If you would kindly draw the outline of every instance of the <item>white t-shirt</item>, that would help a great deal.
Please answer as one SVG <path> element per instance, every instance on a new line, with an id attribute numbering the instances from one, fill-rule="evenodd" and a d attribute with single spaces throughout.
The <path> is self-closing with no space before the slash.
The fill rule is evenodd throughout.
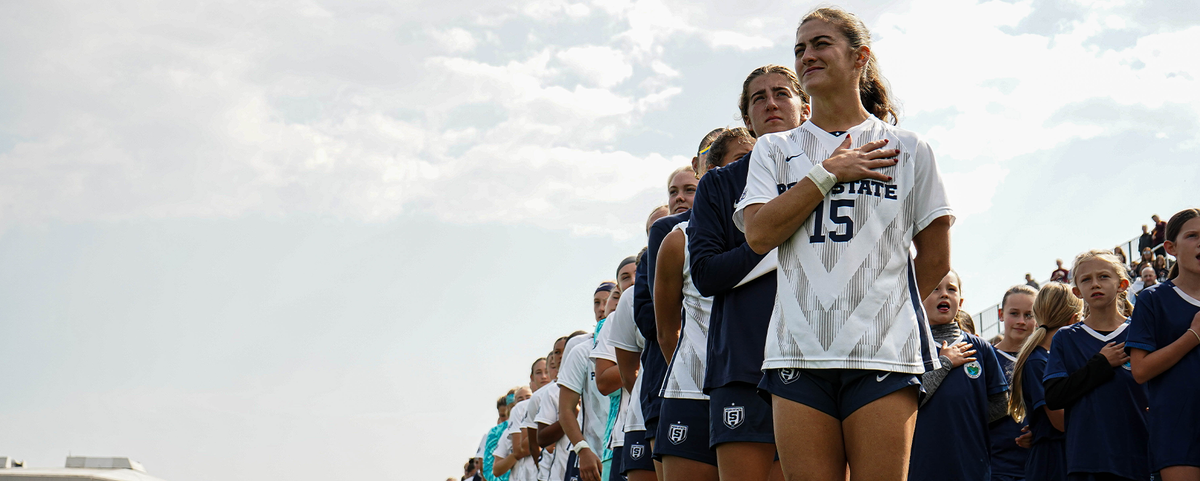
<path id="1" fill-rule="evenodd" d="M 485 454 L 487 439 L 488 436 L 486 432 L 481 439 L 479 446 L 474 457 L 482 459 Z"/>
<path id="2" fill-rule="evenodd" d="M 608 440 L 604 438 L 610 404 L 608 396 L 601 394 L 596 387 L 594 365 L 589 356 L 593 347 L 589 342 L 576 346 L 565 355 L 559 374 L 559 385 L 580 394 L 582 401 L 582 431 L 585 439 L 599 457 Z"/>
<path id="3" fill-rule="evenodd" d="M 644 348 L 645 340 L 634 322 L 632 295 L 622 296 L 616 309 L 602 330 L 603 342 L 615 352 L 617 348 L 630 352 L 641 352 Z M 620 432 L 645 431 L 644 420 L 641 410 L 640 402 L 623 402 L 622 412 L 623 422 L 618 423 Z M 622 398 L 631 400 L 637 400 L 640 394 L 641 376 L 635 382 L 633 390 Z M 629 303 L 624 302 L 626 298 L 632 299 Z"/>
<path id="4" fill-rule="evenodd" d="M 777 294 L 766 344 L 763 368 L 867 369 L 918 374 L 925 372 L 926 364 L 937 366 L 937 354 L 916 286 L 910 250 L 913 237 L 937 218 L 953 214 L 930 147 L 914 133 L 889 125 L 872 117 L 837 137 L 808 122 L 793 130 L 760 136 L 751 155 L 747 184 L 734 213 L 734 223 L 744 231 L 742 214 L 747 205 L 766 203 L 801 181 L 815 164 L 828 158 L 848 134 L 854 148 L 873 140 L 889 139 L 886 149 L 900 148 L 898 165 L 877 170 L 894 178 L 889 183 L 870 180 L 838 183 L 799 229 L 778 248 Z"/>
<path id="5" fill-rule="evenodd" d="M 504 432 L 504 437 L 508 442 L 510 453 L 512 448 L 512 443 L 511 439 L 512 435 L 521 433 L 522 426 L 525 422 L 527 414 L 527 410 L 530 404 L 529 400 L 525 400 L 515 404 L 510 414 L 510 423 L 508 429 Z M 537 467 L 535 462 L 531 456 L 527 456 L 518 460 L 511 470 L 510 481 L 536 481 Z"/>
<path id="6" fill-rule="evenodd" d="M 679 341 L 670 363 L 660 395 L 665 398 L 706 400 L 710 397 L 702 392 L 707 358 L 707 336 L 713 298 L 701 296 L 690 277 L 690 255 L 685 247 L 683 267 L 683 317 Z M 686 228 L 689 223 L 685 221 L 676 225 L 673 229 L 684 233 L 684 245 L 687 245 Z"/>
<path id="7" fill-rule="evenodd" d="M 554 453 L 543 451 L 541 460 L 539 464 L 538 477 L 539 481 L 557 481 L 564 478 L 570 443 L 566 436 L 562 436 L 556 441 Z M 556 381 L 552 381 L 534 394 L 530 401 L 537 403 L 537 408 L 527 410 L 532 413 L 534 422 L 549 425 L 553 424 L 558 421 L 558 411 L 559 387 Z"/>
<path id="8" fill-rule="evenodd" d="M 613 325 L 620 316 L 627 315 L 632 318 L 633 295 L 621 296 L 616 308 L 603 325 L 598 335 L 596 344 L 590 354 L 593 364 L 598 359 L 603 359 L 616 363 L 615 348 L 609 340 L 614 329 Z M 625 422 L 626 413 L 630 398 L 628 393 L 622 387 L 620 396 L 619 407 L 610 437 L 608 446 L 612 448 L 623 447 L 624 435 L 623 427 Z M 610 417 L 614 414 L 610 412 Z"/>

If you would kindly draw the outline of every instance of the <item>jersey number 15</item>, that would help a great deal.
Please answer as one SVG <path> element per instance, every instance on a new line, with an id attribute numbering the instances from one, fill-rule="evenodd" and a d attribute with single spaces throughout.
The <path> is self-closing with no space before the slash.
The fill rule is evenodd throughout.
<path id="1" fill-rule="evenodd" d="M 830 231 L 826 234 L 823 216 L 825 208 L 825 201 L 821 202 L 814 211 L 813 232 L 809 239 L 811 243 L 824 243 L 827 237 L 834 242 L 847 242 L 853 238 L 854 226 L 853 220 L 847 216 L 839 215 L 839 210 L 844 207 L 853 208 L 855 204 L 854 199 L 832 199 L 828 201 L 829 220 L 843 227 L 836 230 Z"/>

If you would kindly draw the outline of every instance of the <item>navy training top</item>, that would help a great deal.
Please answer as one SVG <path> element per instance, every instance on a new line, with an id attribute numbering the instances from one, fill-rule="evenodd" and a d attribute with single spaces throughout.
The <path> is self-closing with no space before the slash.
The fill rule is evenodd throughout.
<path id="1" fill-rule="evenodd" d="M 990 425 L 991 465 L 993 476 L 999 475 L 1020 478 L 1024 477 L 1026 464 L 1029 454 L 1029 449 L 1021 447 L 1015 443 L 1015 439 L 1023 434 L 1022 429 L 1027 423 L 1018 423 L 1010 416 L 1005 416 Z M 1017 353 L 1012 353 L 996 350 L 997 359 L 1011 387 L 1015 362 Z"/>
<path id="2" fill-rule="evenodd" d="M 1150 479 L 1148 456 L 1148 438 L 1145 411 L 1148 405 L 1146 387 L 1136 383 L 1132 377 L 1130 364 L 1126 362 L 1123 366 L 1113 368 L 1115 377 L 1082 396 L 1079 400 L 1065 408 L 1066 450 L 1069 473 L 1111 473 L 1125 478 L 1146 481 Z M 1110 333 L 1101 333 L 1080 322 L 1073 325 L 1059 329 L 1053 338 L 1043 381 L 1065 377 L 1081 368 L 1108 343 L 1126 342 L 1128 322 Z"/>
<path id="3" fill-rule="evenodd" d="M 765 256 L 754 253 L 746 242 L 744 234 L 734 225 L 732 218 L 736 203 L 745 188 L 749 164 L 748 155 L 721 168 L 711 170 L 701 178 L 693 203 L 691 219 L 687 231 L 691 278 L 701 295 L 714 297 L 709 327 L 707 366 L 703 388 L 705 392 L 737 381 L 757 385 L 761 379 L 765 340 L 776 293 L 776 275 L 769 273 L 737 288 L 733 289 Z"/>
<path id="4" fill-rule="evenodd" d="M 964 332 L 952 345 L 961 341 L 969 342 L 976 351 L 975 360 L 952 369 L 926 403 L 919 408 L 910 457 L 909 481 L 940 481 L 944 480 L 987 481 L 991 479 L 989 441 L 989 396 L 1007 391 L 1008 385 L 993 348 L 988 342 L 974 335 Z"/>
<path id="5" fill-rule="evenodd" d="M 649 231 L 647 251 L 636 272 L 634 299 L 634 321 L 646 341 L 641 356 L 643 383 L 640 398 L 644 420 L 648 422 L 658 419 L 660 411 L 661 401 L 660 393 L 666 373 L 667 363 L 657 341 L 657 334 L 652 294 L 656 260 L 661 243 L 676 225 L 690 218 L 690 210 L 685 212 L 661 218 L 654 223 Z"/>
<path id="6" fill-rule="evenodd" d="M 1149 409 L 1147 416 L 1152 471 L 1175 465 L 1200 465 L 1200 382 L 1200 349 L 1192 349 L 1173 366 L 1147 382 Z M 1187 330 L 1200 308 L 1200 301 L 1189 296 L 1169 280 L 1139 292 L 1130 324 L 1126 346 L 1152 352 L 1173 343 L 1182 336 L 1190 336 Z"/>

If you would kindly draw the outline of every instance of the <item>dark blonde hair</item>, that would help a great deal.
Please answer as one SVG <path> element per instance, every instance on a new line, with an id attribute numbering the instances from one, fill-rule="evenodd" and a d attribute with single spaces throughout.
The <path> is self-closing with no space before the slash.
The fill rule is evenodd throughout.
<path id="1" fill-rule="evenodd" d="M 871 50 L 866 63 L 859 78 L 860 101 L 865 109 L 880 120 L 896 126 L 898 120 L 898 108 L 890 99 L 888 83 L 881 73 L 875 53 Z M 865 46 L 870 48 L 871 43 L 870 32 L 862 21 L 855 15 L 837 7 L 820 7 L 805 15 L 799 25 L 812 20 L 820 20 L 837 27 L 847 40 L 852 50 Z"/>
<path id="2" fill-rule="evenodd" d="M 759 133 L 753 132 L 751 124 L 747 121 L 750 101 L 749 96 L 750 95 L 749 88 L 751 82 L 758 77 L 769 74 L 777 74 L 782 75 L 788 80 L 796 94 L 800 97 L 804 105 L 809 104 L 809 97 L 803 90 L 796 74 L 791 68 L 779 65 L 766 65 L 755 69 L 748 75 L 743 84 L 738 104 L 742 119 L 748 129 L 755 138 Z"/>
<path id="3" fill-rule="evenodd" d="M 1119 259 L 1111 250 L 1099 249 L 1094 249 L 1080 254 L 1074 260 L 1072 269 L 1077 269 L 1082 262 L 1094 260 L 1105 262 L 1109 264 L 1111 268 L 1119 279 L 1129 282 L 1128 272 L 1123 263 Z M 1129 317 L 1132 313 L 1133 309 L 1133 305 L 1124 294 L 1126 290 L 1122 289 L 1116 299 L 1118 312 L 1125 317 Z M 1091 312 L 1085 302 L 1082 315 L 1086 316 Z M 1072 275 L 1072 282 L 1073 286 L 1078 287 L 1077 280 L 1077 276 Z"/>
<path id="4" fill-rule="evenodd" d="M 1022 422 L 1027 414 L 1023 398 L 1023 369 L 1031 353 L 1042 343 L 1046 336 L 1052 336 L 1058 329 L 1072 324 L 1080 313 L 1084 305 L 1083 301 L 1072 293 L 1070 287 L 1063 283 L 1052 282 L 1044 286 L 1037 292 L 1033 307 L 1034 316 L 1038 326 L 1026 339 L 1021 348 L 1013 367 L 1008 413 L 1016 422 Z"/>

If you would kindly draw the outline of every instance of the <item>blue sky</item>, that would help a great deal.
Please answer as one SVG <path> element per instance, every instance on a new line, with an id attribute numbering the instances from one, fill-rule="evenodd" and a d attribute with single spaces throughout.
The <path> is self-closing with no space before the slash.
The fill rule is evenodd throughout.
<path id="1" fill-rule="evenodd" d="M 0 13 L 0 204 L 0 364 L 9 367 L 0 407 L 0 453 L 39 466 L 59 466 L 67 454 L 131 456 L 168 481 L 277 478 L 442 479 L 457 473 L 494 417 L 493 398 L 526 379 L 527 366 L 559 336 L 591 325 L 590 290 L 644 243 L 642 224 L 650 208 L 665 201 L 666 174 L 692 156 L 701 135 L 714 127 L 738 125 L 736 97 L 745 73 L 765 63 L 789 64 L 795 22 L 815 3 L 531 0 L 497 4 L 462 1 L 356 2 L 285 1 L 276 2 L 108 3 L 5 3 Z M 1128 240 L 1153 215 L 1195 206 L 1200 152 L 1200 62 L 1190 50 L 1200 39 L 1200 10 L 1190 1 L 847 2 L 872 28 L 881 66 L 902 106 L 901 126 L 922 134 L 933 146 L 959 215 L 953 234 L 953 264 L 963 277 L 968 310 L 984 309 L 1027 272 L 1046 278 L 1055 258 Z"/>

